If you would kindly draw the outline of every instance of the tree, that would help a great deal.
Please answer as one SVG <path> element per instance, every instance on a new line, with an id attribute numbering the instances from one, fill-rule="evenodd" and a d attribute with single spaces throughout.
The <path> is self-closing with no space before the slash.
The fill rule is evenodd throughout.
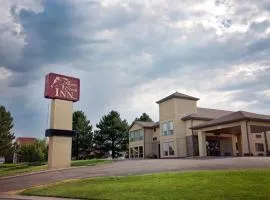
<path id="1" fill-rule="evenodd" d="M 128 124 L 126 120 L 122 120 L 119 113 L 115 111 L 111 111 L 108 115 L 103 116 L 99 123 L 96 125 L 98 129 L 95 132 L 94 138 L 96 151 L 102 156 L 108 155 L 110 151 L 113 159 L 118 157 L 122 154 L 121 153 L 126 151 L 128 144 L 128 128 L 129 128 Z"/>
<path id="2" fill-rule="evenodd" d="M 15 137 L 14 138 L 14 133 L 11 133 L 11 129 L 13 128 L 13 119 L 10 112 L 6 110 L 4 106 L 0 106 L 0 156 L 8 157 L 11 153 L 12 155 L 12 141 Z"/>
<path id="3" fill-rule="evenodd" d="M 46 143 L 46 139 L 42 140 L 38 140 L 33 143 L 22 145 L 18 150 L 18 158 L 20 162 L 44 162 L 47 160 L 48 150 Z"/>
<path id="4" fill-rule="evenodd" d="M 78 159 L 80 154 L 82 157 L 82 155 L 87 156 L 92 149 L 93 139 L 93 134 L 92 130 L 93 128 L 83 111 L 77 111 L 73 113 L 73 131 L 74 129 L 77 133 L 76 136 L 73 137 L 72 144 L 72 156 L 76 156 L 76 159 Z"/>
<path id="5" fill-rule="evenodd" d="M 135 121 L 151 122 L 153 122 L 153 121 L 148 114 L 144 113 L 138 118 L 135 118 Z"/>

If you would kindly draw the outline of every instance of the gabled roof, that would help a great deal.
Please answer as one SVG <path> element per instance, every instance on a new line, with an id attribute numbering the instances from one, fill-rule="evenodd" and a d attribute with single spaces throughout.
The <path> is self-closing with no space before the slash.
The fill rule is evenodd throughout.
<path id="1" fill-rule="evenodd" d="M 174 98 L 183 99 L 192 100 L 196 101 L 200 99 L 198 98 L 187 95 L 177 92 L 174 93 L 156 102 L 158 104 L 162 103 L 163 102 L 167 101 Z"/>
<path id="2" fill-rule="evenodd" d="M 159 127 L 159 122 L 148 122 L 138 121 L 134 121 L 129 128 L 130 130 L 131 128 L 134 124 L 138 124 L 140 126 L 144 128 L 155 128 Z"/>
<path id="3" fill-rule="evenodd" d="M 249 112 L 241 111 L 237 111 L 239 112 L 234 112 L 216 119 L 206 122 L 196 126 L 195 126 L 191 128 L 195 130 L 199 129 L 214 126 L 224 124 L 241 121 L 244 120 L 250 120 L 262 122 L 270 122 L 270 116 L 268 115 L 263 115 Z"/>
<path id="4" fill-rule="evenodd" d="M 194 119 L 192 120 L 205 120 L 207 121 L 221 117 L 228 114 L 232 113 L 232 111 L 220 110 L 216 109 L 202 108 L 197 108 L 197 112 L 195 113 L 190 114 L 182 118 L 183 121 Z"/>

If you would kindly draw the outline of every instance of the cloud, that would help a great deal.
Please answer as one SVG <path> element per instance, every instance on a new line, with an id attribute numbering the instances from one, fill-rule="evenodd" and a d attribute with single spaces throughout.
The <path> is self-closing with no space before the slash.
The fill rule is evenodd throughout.
<path id="1" fill-rule="evenodd" d="M 0 80 L 2 80 L 7 79 L 10 75 L 11 77 L 11 71 L 5 68 L 6 67 L 1 67 L 0 65 Z"/>
<path id="2" fill-rule="evenodd" d="M 233 110 L 247 110 L 265 113 L 270 113 L 268 108 L 270 104 L 268 95 L 270 74 L 269 63 L 270 45 L 269 12 L 270 8 L 268 0 L 254 1 L 213 0 L 199 1 L 191 0 L 187 1 L 169 0 L 141 0 L 137 1 L 125 0 L 104 0 L 96 1 L 86 0 L 76 1 L 46 0 L 40 1 L 28 0 L 5 1 L 0 9 L 1 14 L 0 25 L 0 93 L 1 97 L 0 102 L 13 112 L 15 123 L 15 131 L 17 135 L 34 135 L 42 137 L 47 126 L 48 110 L 49 101 L 43 98 L 44 77 L 49 71 L 79 77 L 82 82 L 81 101 L 75 104 L 75 109 L 82 109 L 94 125 L 98 122 L 102 115 L 113 109 L 120 111 L 121 115 L 130 122 L 143 112 L 148 112 L 154 119 L 158 121 L 158 106 L 154 103 L 161 98 L 177 91 L 200 97 L 199 106 L 212 107 Z"/>

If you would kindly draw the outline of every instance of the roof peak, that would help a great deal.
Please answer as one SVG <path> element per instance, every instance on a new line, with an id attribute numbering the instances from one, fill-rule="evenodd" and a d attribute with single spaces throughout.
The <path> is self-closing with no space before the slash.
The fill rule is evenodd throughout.
<path id="1" fill-rule="evenodd" d="M 158 104 L 162 103 L 163 102 L 167 101 L 174 98 L 182 99 L 193 100 L 193 101 L 197 101 L 200 99 L 192 96 L 191 96 L 181 93 L 180 94 L 177 90 L 176 92 L 156 102 Z"/>
<path id="2" fill-rule="evenodd" d="M 157 122 L 149 122 L 134 120 L 136 121 L 132 121 L 134 122 L 130 125 L 129 129 L 131 129 L 131 127 L 135 124 L 137 124 L 145 128 L 154 128 L 159 126 L 159 121 Z"/>

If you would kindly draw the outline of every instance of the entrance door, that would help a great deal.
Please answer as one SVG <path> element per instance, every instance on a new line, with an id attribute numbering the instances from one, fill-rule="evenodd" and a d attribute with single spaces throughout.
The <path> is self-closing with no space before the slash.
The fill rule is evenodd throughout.
<path id="1" fill-rule="evenodd" d="M 220 156 L 220 141 L 218 140 L 207 140 L 207 156 Z"/>

